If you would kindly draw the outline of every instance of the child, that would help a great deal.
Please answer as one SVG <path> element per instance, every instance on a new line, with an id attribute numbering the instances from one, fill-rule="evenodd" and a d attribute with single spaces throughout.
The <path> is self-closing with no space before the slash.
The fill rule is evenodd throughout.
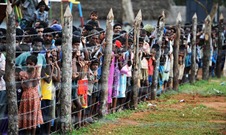
<path id="1" fill-rule="evenodd" d="M 48 24 L 48 12 L 44 10 L 48 10 L 48 7 L 43 0 L 38 3 L 38 8 L 34 13 L 34 21 L 37 22 L 42 21 Z"/>
<path id="2" fill-rule="evenodd" d="M 98 28 L 100 28 L 100 22 L 98 20 L 98 15 L 97 11 L 92 11 L 90 14 L 90 18 L 87 22 L 87 24 L 88 24 L 93 21 L 94 23 L 95 21 L 98 25 Z"/>
<path id="3" fill-rule="evenodd" d="M 28 132 L 24 134 L 35 134 L 36 130 L 36 126 L 43 123 L 42 115 L 40 105 L 40 98 L 38 92 L 39 75 L 38 74 L 39 67 L 37 67 L 37 57 L 33 55 L 31 55 L 27 57 L 26 62 L 27 67 L 27 71 L 21 71 L 19 74 L 19 76 L 22 81 L 22 85 L 23 91 L 19 108 L 19 113 L 18 111 L 19 117 L 18 115 L 19 123 L 19 128 L 26 128 L 26 132 Z"/>

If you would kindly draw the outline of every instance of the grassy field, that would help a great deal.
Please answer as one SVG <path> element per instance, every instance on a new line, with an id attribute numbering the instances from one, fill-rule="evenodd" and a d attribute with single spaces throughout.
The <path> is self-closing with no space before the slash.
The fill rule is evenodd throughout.
<path id="1" fill-rule="evenodd" d="M 139 104 L 139 108 L 136 110 L 128 110 L 108 115 L 104 118 L 95 123 L 81 129 L 73 131 L 72 135 L 73 134 L 102 135 L 110 134 L 108 135 L 165 135 L 169 134 L 178 135 L 217 135 L 226 134 L 226 78 L 216 79 L 214 78 L 208 81 L 198 81 L 193 85 L 187 84 L 181 85 L 178 92 L 172 91 L 168 91 L 167 93 L 163 94 L 154 101 L 143 102 Z"/>

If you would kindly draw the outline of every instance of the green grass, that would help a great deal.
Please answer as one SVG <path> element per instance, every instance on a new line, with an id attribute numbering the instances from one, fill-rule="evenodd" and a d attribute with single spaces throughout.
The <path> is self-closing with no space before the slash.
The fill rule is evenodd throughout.
<path id="1" fill-rule="evenodd" d="M 123 125 L 117 128 L 113 129 L 109 129 L 109 130 L 108 134 L 119 135 L 164 135 L 168 134 L 183 135 L 195 135 L 212 134 L 216 135 L 221 134 L 221 132 L 225 127 L 225 125 L 221 123 L 214 123 L 209 121 L 212 120 L 225 120 L 222 114 L 213 111 L 215 110 L 210 109 L 205 106 L 200 104 L 201 105 L 194 105 L 196 106 L 188 105 L 181 109 L 167 108 L 160 108 L 155 111 L 155 113 L 151 113 L 146 116 L 138 118 L 132 118 L 131 116 L 130 120 L 134 120 L 135 122 L 139 124 L 133 125 Z"/>
<path id="2" fill-rule="evenodd" d="M 213 78 L 207 81 L 202 80 L 200 81 L 195 82 L 197 83 L 192 84 L 192 85 L 188 83 L 189 84 L 184 84 L 179 87 L 179 92 L 183 93 L 192 94 L 199 94 L 203 96 L 210 96 L 219 95 L 226 96 L 226 78 L 224 77 L 220 78 L 222 79 Z"/>
<path id="3" fill-rule="evenodd" d="M 179 103 L 179 101 L 172 98 L 172 96 L 179 93 L 194 94 L 198 94 L 202 96 L 226 96 L 226 77 L 219 79 L 213 78 L 208 81 L 198 81 L 192 85 L 188 84 L 184 84 L 179 87 L 179 91 L 169 91 L 157 98 L 163 102 L 158 102 L 157 106 L 155 110 L 151 110 L 147 107 L 148 103 L 146 102 L 139 103 L 137 110 L 126 110 L 112 114 L 110 114 L 105 117 L 97 122 L 86 127 L 82 128 L 78 130 L 74 130 L 72 134 L 75 135 L 80 135 L 99 134 L 98 130 L 102 130 L 101 135 L 103 132 L 107 132 L 103 134 L 120 135 L 164 135 L 168 134 L 179 135 L 221 135 L 222 131 L 226 131 L 225 123 L 215 122 L 213 121 L 225 121 L 225 114 L 220 113 L 213 109 L 201 104 L 191 104 L 184 102 L 182 108 L 174 108 L 170 106 Z M 136 124 L 125 124 L 118 126 L 115 128 L 108 127 L 108 129 L 101 129 L 105 126 L 112 123 L 116 125 L 118 124 L 117 121 L 119 118 L 123 118 L 131 120 L 136 122 Z M 145 116 L 136 117 L 134 118 L 132 114 L 141 111 L 150 111 L 150 113 L 145 113 Z"/>

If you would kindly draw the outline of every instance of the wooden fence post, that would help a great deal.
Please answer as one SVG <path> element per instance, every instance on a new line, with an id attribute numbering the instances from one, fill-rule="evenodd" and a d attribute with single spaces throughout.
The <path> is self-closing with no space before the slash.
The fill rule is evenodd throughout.
<path id="1" fill-rule="evenodd" d="M 205 36 L 205 42 L 203 46 L 203 69 L 202 78 L 203 80 L 207 80 L 209 79 L 209 75 L 210 59 L 210 54 L 211 42 L 210 44 L 211 38 L 211 25 L 212 23 L 210 15 L 208 15 L 205 20 L 205 28 L 204 32 Z"/>
<path id="2" fill-rule="evenodd" d="M 173 48 L 173 55 L 174 59 L 173 70 L 173 88 L 174 90 L 178 90 L 179 86 L 179 80 L 178 82 L 179 72 L 179 67 L 178 63 L 179 55 L 180 39 L 181 33 L 181 24 L 182 20 L 180 12 L 179 11 L 176 21 L 176 37 L 175 42 Z"/>
<path id="3" fill-rule="evenodd" d="M 107 106 L 108 88 L 108 80 L 109 70 L 111 59 L 112 53 L 112 49 L 113 31 L 113 25 L 114 17 L 112 9 L 110 9 L 110 10 L 107 17 L 106 26 L 106 43 L 107 43 L 105 48 L 104 49 L 104 56 L 103 67 L 101 79 L 101 107 L 100 116 L 104 117 L 107 113 Z"/>
<path id="4" fill-rule="evenodd" d="M 133 82 L 133 87 L 132 92 L 133 90 L 133 96 L 132 100 L 133 108 L 136 109 L 138 104 L 138 98 L 139 84 L 140 82 L 138 78 L 139 78 L 139 71 L 140 69 L 139 62 L 140 64 L 139 60 L 140 62 L 139 55 L 139 42 L 140 30 L 140 26 L 142 19 L 142 14 L 140 9 L 134 21 L 134 53 L 133 70 L 133 74 L 132 78 Z"/>
<path id="5" fill-rule="evenodd" d="M 8 113 L 8 134 L 11 135 L 17 135 L 18 133 L 18 116 L 17 97 L 16 89 L 15 76 L 15 60 L 16 42 L 16 35 L 15 20 L 15 16 L 13 10 L 9 1 L 8 0 L 6 12 L 7 22 L 7 31 L 6 38 L 7 42 L 6 49 L 6 56 L 7 54 L 6 60 L 5 75 L 6 87 L 7 95 Z"/>
<path id="6" fill-rule="evenodd" d="M 72 79 L 72 22 L 73 20 L 71 12 L 68 5 L 64 14 L 63 31 L 63 38 L 62 51 L 63 55 L 62 60 L 62 86 L 60 98 L 60 103 L 61 110 L 60 114 L 61 122 L 61 129 L 63 133 L 68 132 L 70 129 L 71 131 L 71 97 Z"/>
<path id="7" fill-rule="evenodd" d="M 155 100 L 156 92 L 158 88 L 158 84 L 159 72 L 160 59 L 161 53 L 161 48 L 163 35 L 165 24 L 165 15 L 164 11 L 163 11 L 161 16 L 159 17 L 157 25 L 157 43 L 159 47 L 159 48 L 156 52 L 155 64 L 156 63 L 154 68 L 153 81 L 151 88 L 151 100 Z"/>
<path id="8" fill-rule="evenodd" d="M 193 83 L 195 82 L 196 78 L 195 76 L 196 72 L 196 42 L 197 26 L 197 17 L 196 13 L 195 13 L 192 19 L 192 33 L 193 37 L 192 42 L 192 49 L 191 64 L 191 72 L 190 83 L 194 84 Z"/>
<path id="9" fill-rule="evenodd" d="M 223 27 L 224 17 L 222 13 L 221 14 L 219 19 L 219 23 L 218 38 L 218 53 L 216 67 L 216 76 L 219 78 L 221 78 L 222 70 L 221 71 L 222 63 L 222 56 L 223 58 L 222 54 L 223 56 L 222 51 L 222 45 L 223 43 L 222 38 L 222 34 L 224 29 Z"/>

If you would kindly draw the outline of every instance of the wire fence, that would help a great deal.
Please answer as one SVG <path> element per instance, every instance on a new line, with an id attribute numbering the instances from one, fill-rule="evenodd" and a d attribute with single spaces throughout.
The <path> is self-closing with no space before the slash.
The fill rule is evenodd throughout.
<path id="1" fill-rule="evenodd" d="M 101 85 L 100 79 L 94 84 L 90 82 L 89 78 L 82 78 L 87 81 L 87 83 L 81 84 L 77 84 L 71 88 L 71 113 L 72 121 L 71 123 L 73 128 L 79 128 L 88 124 L 95 122 L 95 120 L 99 119 L 99 115 L 101 110 Z M 54 114 L 49 120 L 45 120 L 42 124 L 33 126 L 23 127 L 19 129 L 19 132 L 23 132 L 25 130 L 38 127 L 37 129 L 41 131 L 41 125 L 51 123 L 52 127 L 51 134 L 56 134 L 61 132 L 61 128 L 60 125 L 61 121 L 60 114 L 60 100 L 61 88 L 53 85 L 50 89 L 51 93 L 41 94 L 41 87 L 40 83 L 35 86 L 38 94 L 39 92 L 39 96 L 28 98 L 17 99 L 18 108 L 21 108 L 20 103 L 25 102 L 29 102 L 38 100 L 40 103 L 40 108 L 32 108 L 34 109 L 23 113 L 19 113 L 18 116 L 25 116 L 40 111 L 42 112 L 42 116 L 48 116 L 51 114 L 44 114 L 46 109 L 50 112 Z M 126 81 L 122 83 L 119 77 L 126 74 L 121 73 L 113 75 L 114 81 L 117 76 L 120 82 L 113 82 L 112 88 L 110 93 L 108 93 L 107 108 L 108 108 L 107 112 L 103 112 L 108 114 L 119 111 L 123 109 L 128 109 L 133 107 L 132 102 L 132 93 L 133 95 L 132 87 L 133 81 L 132 83 L 131 77 L 127 77 Z M 138 95 L 138 103 L 142 102 L 148 99 L 151 95 L 151 81 L 149 81 L 147 76 L 146 79 L 136 78 L 144 82 L 148 82 L 147 84 L 142 84 L 137 91 Z M 52 76 L 40 76 L 40 77 L 24 79 L 25 80 L 18 80 L 14 83 L 19 84 L 28 84 L 35 81 L 42 81 L 51 77 Z M 54 95 L 47 101 L 51 101 L 49 105 L 42 106 L 42 101 L 46 100 L 41 98 L 49 95 Z M 83 67 L 81 71 L 76 71 L 76 73 L 82 75 L 87 76 L 91 74 L 89 70 L 85 71 Z M 83 47 L 90 51 L 96 49 L 100 49 L 105 46 L 101 43 L 98 47 L 94 46 L 90 47 Z M 97 33 L 88 35 L 83 37 L 77 35 L 73 35 L 85 39 L 101 33 L 106 31 L 102 30 Z M 34 68 L 38 66 L 17 65 L 13 65 L 17 68 Z M 31 35 L 27 35 L 15 36 L 20 38 L 40 36 L 39 34 L 32 34 Z M 78 85 L 86 90 L 83 94 L 78 94 Z M 113 67 L 117 67 L 118 64 L 123 64 L 127 63 L 125 59 L 123 61 L 115 62 Z M 86 63 L 90 63 L 101 59 L 96 58 L 86 60 Z M 4 116 L 0 116 L 0 121 L 8 119 L 7 112 L 6 112 Z M 95 85 L 96 89 L 89 93 L 89 85 Z M 125 33 L 123 33 L 113 38 L 113 41 L 118 39 L 123 36 L 125 36 Z M 53 66 L 53 63 L 47 63 L 39 68 L 44 68 L 48 66 Z M 7 102 L 3 103 L 0 103 L 0 106 L 6 108 L 8 104 Z M 47 33 L 48 34 L 58 33 L 62 31 L 55 31 L 57 32 L 44 33 L 44 37 Z M 61 57 L 54 62 L 62 63 Z M 23 95 L 23 88 L 20 86 L 21 90 L 18 94 Z M 163 84 L 158 84 L 158 89 L 162 89 Z M 16 51 L 16 53 L 23 53 L 28 51 Z M 30 51 L 30 53 L 39 53 L 39 51 Z M 117 56 L 123 53 L 117 53 L 111 56 Z M 121 84 L 125 85 L 125 88 L 120 87 L 120 83 Z M 190 27 L 193 25 L 184 25 L 184 27 Z M 131 48 L 125 51 L 135 51 Z M 134 31 L 132 28 L 128 33 L 128 34 Z M 56 82 L 63 86 L 62 82 Z M 49 52 L 51 53 L 56 50 L 50 50 Z M 1 36 L 0 38 L 5 38 L 5 36 Z M 76 64 L 79 64 L 79 61 L 76 61 Z M 133 72 L 132 68 L 129 72 Z M 43 55 L 44 57 L 46 52 L 45 51 Z M 118 96 L 123 93 L 123 96 Z M 74 49 L 71 53 L 75 52 Z M 187 33 L 182 35 L 188 35 Z M 60 74 L 62 76 L 62 70 Z M 97 74 L 95 80 L 99 74 Z M 203 25 L 202 23 L 198 25 Z M 171 24 L 167 26 L 172 26 Z M 138 72 L 141 74 L 141 71 Z M 52 71 L 55 69 L 51 69 Z"/>

